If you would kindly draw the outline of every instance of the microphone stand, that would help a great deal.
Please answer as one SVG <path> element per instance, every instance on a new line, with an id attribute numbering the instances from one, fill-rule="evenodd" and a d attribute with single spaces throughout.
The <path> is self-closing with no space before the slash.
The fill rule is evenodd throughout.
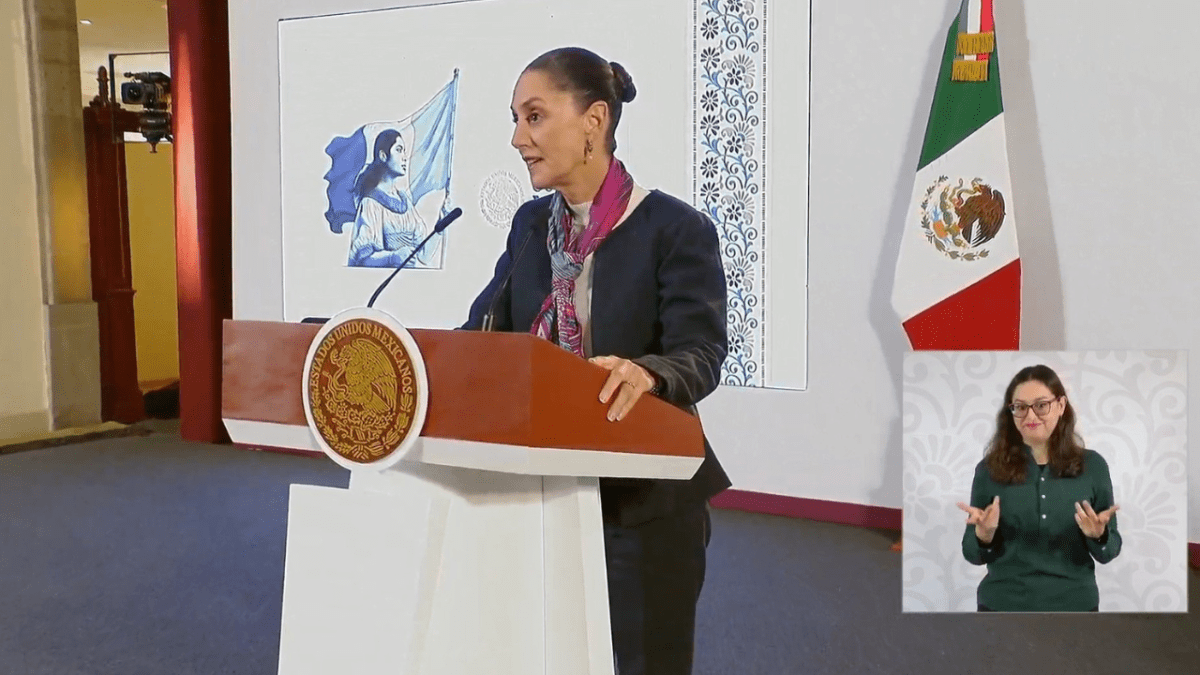
<path id="1" fill-rule="evenodd" d="M 489 305 L 488 310 L 481 323 L 481 330 L 485 332 L 492 332 L 495 325 L 495 314 L 498 301 L 510 281 L 517 264 L 520 259 L 533 235 L 534 228 L 530 226 L 530 229 L 517 253 L 513 258 L 498 289 L 494 294 Z"/>
<path id="2" fill-rule="evenodd" d="M 405 268 L 410 261 L 419 253 L 430 239 L 442 231 L 435 227 L 413 250 L 400 266 L 398 266 L 376 290 L 367 304 L 367 308 L 371 308 L 378 297 L 384 289 L 400 271 Z"/>

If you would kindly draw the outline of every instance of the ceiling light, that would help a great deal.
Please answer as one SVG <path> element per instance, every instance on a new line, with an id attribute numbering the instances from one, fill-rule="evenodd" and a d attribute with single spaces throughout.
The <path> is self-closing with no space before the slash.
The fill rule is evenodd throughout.
<path id="1" fill-rule="evenodd" d="M 83 25 L 92 25 L 92 21 L 84 19 L 85 20 L 80 20 L 79 23 Z"/>

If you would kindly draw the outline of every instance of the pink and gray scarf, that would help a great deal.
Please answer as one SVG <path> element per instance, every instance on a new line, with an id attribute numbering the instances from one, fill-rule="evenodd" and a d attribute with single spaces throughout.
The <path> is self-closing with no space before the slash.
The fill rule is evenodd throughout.
<path id="1" fill-rule="evenodd" d="M 560 191 L 551 197 L 551 212 L 548 231 L 548 245 L 553 275 L 551 291 L 533 323 L 531 332 L 583 357 L 582 336 L 574 303 L 576 282 L 582 270 L 584 260 L 604 241 L 627 209 L 632 194 L 633 180 L 620 161 L 613 157 L 605 178 L 590 208 L 588 226 L 577 236 L 573 230 L 573 216 Z"/>

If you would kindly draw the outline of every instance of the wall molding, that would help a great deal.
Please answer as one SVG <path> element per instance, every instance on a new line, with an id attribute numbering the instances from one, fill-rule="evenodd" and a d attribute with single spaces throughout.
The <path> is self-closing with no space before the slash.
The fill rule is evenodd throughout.
<path id="1" fill-rule="evenodd" d="M 733 489 L 729 489 L 713 498 L 710 503 L 714 508 L 806 519 L 846 525 L 893 530 L 897 532 L 901 531 L 901 510 L 893 508 L 788 496 Z"/>

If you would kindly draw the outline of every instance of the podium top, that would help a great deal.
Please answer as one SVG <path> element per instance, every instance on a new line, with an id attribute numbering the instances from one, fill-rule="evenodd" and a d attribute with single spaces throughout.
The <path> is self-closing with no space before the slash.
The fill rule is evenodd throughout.
<path id="1" fill-rule="evenodd" d="M 697 418 L 653 396 L 645 395 L 623 421 L 609 422 L 606 417 L 609 405 L 599 402 L 599 394 L 609 372 L 533 335 L 452 330 L 410 330 L 424 361 L 429 380 L 429 406 L 421 437 L 543 448 L 582 449 L 635 454 L 703 458 L 703 434 Z M 321 325 L 279 322 L 225 320 L 223 342 L 222 418 L 306 427 L 303 384 L 306 354 Z"/>

